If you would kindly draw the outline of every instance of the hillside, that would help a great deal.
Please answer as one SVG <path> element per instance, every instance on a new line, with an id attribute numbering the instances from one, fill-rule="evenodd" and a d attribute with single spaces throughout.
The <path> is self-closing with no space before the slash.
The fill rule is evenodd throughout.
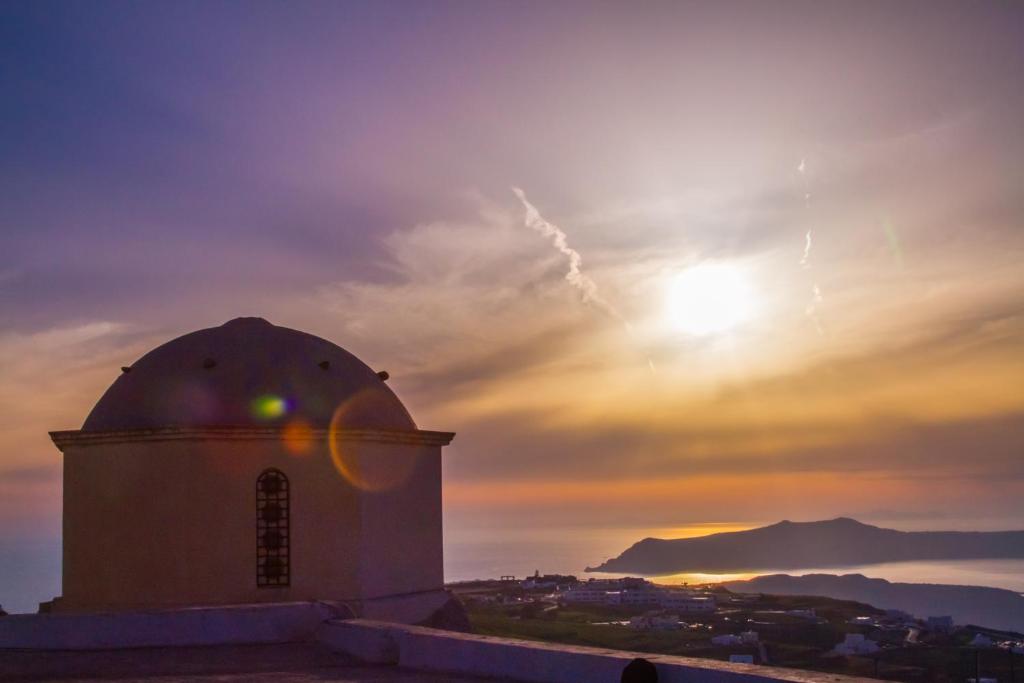
<path id="1" fill-rule="evenodd" d="M 934 584 L 896 583 L 857 574 L 842 575 L 816 574 L 801 576 L 783 575 L 762 576 L 746 581 L 726 582 L 725 586 L 735 592 L 789 595 L 818 596 L 867 603 L 882 609 L 899 609 L 918 616 L 950 615 L 959 624 L 980 624 L 988 627 L 1020 632 L 1024 631 L 1024 597 L 1013 591 L 987 587 Z"/>
<path id="2" fill-rule="evenodd" d="M 586 571 L 657 575 L 685 572 L 732 572 L 765 569 L 797 569 L 811 567 L 837 567 L 899 561 L 998 558 L 1024 558 L 1024 531 L 978 532 L 905 532 L 868 525 L 849 518 L 839 518 L 831 520 L 801 523 L 786 521 L 752 530 L 714 534 L 701 537 L 671 540 L 648 538 L 636 543 L 618 556 Z"/>

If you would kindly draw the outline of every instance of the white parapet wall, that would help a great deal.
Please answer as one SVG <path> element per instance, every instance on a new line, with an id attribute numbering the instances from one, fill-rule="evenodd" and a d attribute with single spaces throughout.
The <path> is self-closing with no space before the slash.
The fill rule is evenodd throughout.
<path id="1" fill-rule="evenodd" d="M 787 681 L 805 683 L 856 683 L 871 680 L 845 676 L 701 659 L 628 652 L 450 632 L 435 629 L 358 619 L 326 621 L 318 631 L 317 638 L 332 649 L 371 663 L 389 663 L 415 670 L 492 677 L 529 683 L 579 683 L 583 681 L 619 681 L 624 666 L 637 657 L 644 657 L 656 665 L 660 683 L 767 683 L 771 681 Z"/>
<path id="2" fill-rule="evenodd" d="M 345 609 L 328 603 L 299 602 L 207 607 L 113 613 L 10 615 L 0 618 L 0 649 L 61 650 L 82 650 L 210 645 L 284 643 L 310 639 L 319 625 L 328 619 L 344 616 Z"/>
<path id="3" fill-rule="evenodd" d="M 351 618 L 353 612 L 366 607 L 327 602 L 301 602 L 208 607 L 97 614 L 57 614 L 0 616 L 0 650 L 92 650 L 149 647 L 169 648 L 197 646 L 286 643 L 317 640 L 331 649 L 369 663 L 394 665 L 429 672 L 498 678 L 526 683 L 617 682 L 625 665 L 635 657 L 645 657 L 656 665 L 661 683 L 767 683 L 774 680 L 807 683 L 853 683 L 867 679 L 700 659 L 635 653 L 460 633 L 390 622 Z M 408 618 L 429 610 L 440 597 L 433 595 L 417 595 L 383 601 L 372 610 Z"/>
<path id="4" fill-rule="evenodd" d="M 452 598 L 444 589 L 417 593 L 343 602 L 324 601 L 223 605 L 101 613 L 56 613 L 11 615 L 0 617 L 0 649 L 61 650 L 79 650 L 282 643 L 314 639 L 318 626 L 326 620 L 359 616 L 396 623 L 416 623 L 425 621 Z"/>

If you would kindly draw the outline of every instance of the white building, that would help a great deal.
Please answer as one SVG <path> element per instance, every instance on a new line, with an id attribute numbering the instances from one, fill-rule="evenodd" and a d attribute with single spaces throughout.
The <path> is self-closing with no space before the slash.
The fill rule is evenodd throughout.
<path id="1" fill-rule="evenodd" d="M 609 604 L 609 591 L 603 588 L 592 588 L 585 584 L 571 589 L 562 594 L 562 599 L 567 602 L 573 603 L 594 604 Z"/>
<path id="2" fill-rule="evenodd" d="M 724 634 L 711 637 L 711 641 L 712 645 L 721 646 L 735 646 L 742 645 L 743 641 L 740 636 L 732 634 Z"/>
<path id="3" fill-rule="evenodd" d="M 550 574 L 540 575 L 539 570 L 536 570 L 534 575 L 526 578 L 521 582 L 521 586 L 525 589 L 545 589 L 558 590 L 567 586 L 571 586 L 576 584 L 577 580 L 575 576 L 568 575 Z"/>
<path id="4" fill-rule="evenodd" d="M 429 595 L 444 599 L 442 515 L 442 450 L 454 434 L 421 430 L 387 383 L 388 373 L 376 371 L 332 342 L 256 318 L 239 318 L 168 341 L 125 367 L 88 414 L 81 429 L 51 432 L 52 440 L 63 454 L 63 594 L 43 608 L 56 612 L 113 612 L 198 606 L 333 600 L 363 607 L 372 602 L 417 601 Z"/>
<path id="5" fill-rule="evenodd" d="M 620 604 L 626 605 L 647 606 L 660 606 L 662 603 L 663 591 L 655 588 L 651 585 L 647 585 L 639 588 L 623 588 L 620 593 Z"/>
<path id="6" fill-rule="evenodd" d="M 990 648 L 994 646 L 994 641 L 989 637 L 980 633 L 976 633 L 969 645 L 976 648 Z"/>
<path id="7" fill-rule="evenodd" d="M 578 584 L 561 594 L 562 599 L 567 603 L 621 605 L 639 607 L 657 607 L 687 614 L 699 613 L 703 614 L 712 613 L 716 610 L 716 602 L 712 596 L 698 595 L 682 591 L 661 589 L 643 579 L 627 578 L 614 580 L 592 580 Z"/>
<path id="8" fill-rule="evenodd" d="M 637 630 L 678 630 L 680 627 L 679 616 L 675 614 L 649 614 L 647 615 L 632 617 L 629 623 L 630 628 Z"/>
<path id="9" fill-rule="evenodd" d="M 710 596 L 695 596 L 684 593 L 668 591 L 662 592 L 660 604 L 662 608 L 676 610 L 682 613 L 713 613 L 716 609 L 716 603 L 714 598 Z"/>
<path id="10" fill-rule="evenodd" d="M 953 618 L 950 616 L 928 616 L 926 622 L 926 626 L 928 630 L 945 633 L 952 631 L 954 624 Z"/>
<path id="11" fill-rule="evenodd" d="M 877 642 L 866 638 L 863 634 L 855 633 L 850 633 L 845 635 L 845 640 L 835 646 L 833 652 L 840 655 L 863 655 L 876 653 L 880 649 Z"/>

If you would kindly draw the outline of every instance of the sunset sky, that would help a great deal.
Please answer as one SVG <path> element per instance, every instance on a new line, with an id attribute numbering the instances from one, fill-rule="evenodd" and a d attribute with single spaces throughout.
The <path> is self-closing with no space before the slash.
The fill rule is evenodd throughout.
<path id="1" fill-rule="evenodd" d="M 247 314 L 326 337 L 383 370 L 422 428 L 457 431 L 444 463 L 448 537 L 549 527 L 665 529 L 847 516 L 904 528 L 1024 528 L 1024 5 L 1016 3 L 628 3 L 34 2 L 0 4 L 0 552 L 16 539 L 59 540 L 61 460 L 46 431 L 77 428 L 121 367 L 171 337 Z"/>

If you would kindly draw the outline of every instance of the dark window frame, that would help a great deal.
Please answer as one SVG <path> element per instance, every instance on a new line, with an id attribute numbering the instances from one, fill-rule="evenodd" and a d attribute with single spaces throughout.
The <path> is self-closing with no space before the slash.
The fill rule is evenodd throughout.
<path id="1" fill-rule="evenodd" d="M 290 585 L 291 570 L 290 555 L 291 544 L 290 525 L 290 508 L 291 488 L 289 479 L 282 471 L 275 468 L 268 468 L 261 473 L 257 479 L 256 491 L 257 533 L 257 558 L 256 569 L 257 587 L 263 588 L 286 587 Z"/>

